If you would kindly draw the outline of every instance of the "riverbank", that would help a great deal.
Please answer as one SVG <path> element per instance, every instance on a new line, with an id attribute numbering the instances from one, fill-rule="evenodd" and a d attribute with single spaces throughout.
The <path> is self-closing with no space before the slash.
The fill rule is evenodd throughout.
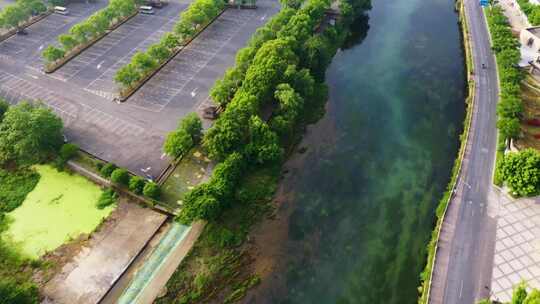
<path id="1" fill-rule="evenodd" d="M 466 66 L 468 95 L 465 101 L 466 105 L 466 113 L 463 132 L 460 138 L 460 146 L 458 154 L 451 172 L 451 178 L 446 190 L 436 209 L 436 223 L 432 233 L 431 239 L 427 246 L 427 260 L 425 268 L 421 275 L 421 284 L 419 288 L 420 295 L 418 302 L 421 304 L 427 304 L 429 299 L 430 289 L 438 242 L 445 215 L 454 193 L 459 175 L 461 171 L 463 159 L 467 145 L 474 106 L 474 99 L 475 85 L 473 76 L 474 72 L 474 68 L 472 56 L 472 50 L 471 39 L 463 0 L 458 0 L 456 3 L 456 9 L 459 13 L 459 20 L 462 38 L 462 44 L 465 54 L 465 64 Z"/>

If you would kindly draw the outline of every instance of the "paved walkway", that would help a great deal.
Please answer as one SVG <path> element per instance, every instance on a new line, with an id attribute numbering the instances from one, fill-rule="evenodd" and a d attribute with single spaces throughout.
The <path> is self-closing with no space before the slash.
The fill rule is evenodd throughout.
<path id="1" fill-rule="evenodd" d="M 540 288 L 540 197 L 516 200 L 505 195 L 501 195 L 502 198 L 500 206 L 497 226 L 495 251 L 492 281 L 492 291 L 495 299 L 504 302 L 511 301 L 512 287 L 522 281 L 526 281 L 530 286 L 536 288 Z"/>
<path id="2" fill-rule="evenodd" d="M 516 0 L 500 0 L 499 5 L 503 8 L 505 16 L 507 17 L 513 31 L 519 33 L 522 29 L 526 28 L 531 27 L 531 25 L 528 20 L 525 14 L 521 10 Z"/>
<path id="3" fill-rule="evenodd" d="M 47 283 L 43 291 L 47 299 L 44 303 L 67 304 L 97 304 L 127 268 L 167 218 L 165 215 L 153 211 L 147 208 L 143 208 L 135 204 L 121 201 L 111 217 L 92 237 L 88 246 L 84 246 L 71 262 L 65 265 L 60 273 Z"/>

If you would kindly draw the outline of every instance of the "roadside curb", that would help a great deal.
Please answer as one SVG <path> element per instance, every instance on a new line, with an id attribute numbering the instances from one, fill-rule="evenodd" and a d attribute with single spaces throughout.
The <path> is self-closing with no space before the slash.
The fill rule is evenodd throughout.
<path id="1" fill-rule="evenodd" d="M 83 46 L 71 52 L 66 56 L 61 59 L 54 65 L 50 69 L 46 63 L 43 69 L 44 73 L 53 73 L 67 63 L 87 49 L 89 48 L 102 39 L 122 25 L 134 17 L 139 13 L 137 10 L 136 12 L 115 24 L 115 25 L 107 30 L 101 35 L 89 41 Z"/>
<path id="2" fill-rule="evenodd" d="M 19 28 L 20 29 L 25 29 L 47 17 L 53 13 L 53 9 L 48 9 L 47 11 L 37 16 L 32 17 L 29 21 Z M 7 32 L 6 34 L 0 35 L 0 42 L 2 42 L 7 39 L 13 36 L 17 33 L 18 29 L 16 28 Z"/>
<path id="3" fill-rule="evenodd" d="M 156 68 L 156 69 L 145 76 L 133 87 L 129 89 L 126 93 L 122 93 L 125 91 L 120 90 L 119 95 L 112 100 L 115 101 L 124 102 L 128 99 L 134 94 L 147 82 L 151 79 L 163 68 L 179 54 L 186 47 L 196 38 L 208 27 L 227 10 L 227 7 L 217 15 L 205 25 L 196 33 L 190 38 L 183 42 L 181 46 L 179 46 L 177 50 L 175 50 L 171 56 Z"/>

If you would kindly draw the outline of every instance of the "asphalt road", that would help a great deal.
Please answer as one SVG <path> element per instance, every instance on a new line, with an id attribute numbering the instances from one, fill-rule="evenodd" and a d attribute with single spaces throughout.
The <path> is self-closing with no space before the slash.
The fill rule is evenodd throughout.
<path id="1" fill-rule="evenodd" d="M 449 208 L 443 225 L 444 235 L 441 248 L 437 254 L 437 262 L 435 268 L 430 303 L 471 304 L 489 296 L 493 263 L 496 226 L 496 218 L 493 211 L 498 203 L 498 195 L 491 183 L 495 159 L 496 145 L 496 105 L 498 98 L 498 84 L 495 60 L 490 45 L 487 26 L 481 8 L 476 0 L 465 0 L 466 11 L 473 47 L 474 77 L 476 85 L 476 95 L 472 126 L 468 145 L 457 190 Z M 482 69 L 482 64 L 486 65 L 487 69 Z"/>

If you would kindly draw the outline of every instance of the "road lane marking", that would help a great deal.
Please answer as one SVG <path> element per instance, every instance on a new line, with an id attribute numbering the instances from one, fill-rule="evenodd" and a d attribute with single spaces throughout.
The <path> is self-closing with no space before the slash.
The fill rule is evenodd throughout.
<path id="1" fill-rule="evenodd" d="M 463 280 L 461 280 L 461 284 L 459 294 L 459 298 L 461 299 L 462 298 L 463 284 Z"/>
<path id="2" fill-rule="evenodd" d="M 102 65 L 104 62 L 104 60 L 102 61 L 96 66 L 98 70 L 99 69 L 100 69 Z"/>

